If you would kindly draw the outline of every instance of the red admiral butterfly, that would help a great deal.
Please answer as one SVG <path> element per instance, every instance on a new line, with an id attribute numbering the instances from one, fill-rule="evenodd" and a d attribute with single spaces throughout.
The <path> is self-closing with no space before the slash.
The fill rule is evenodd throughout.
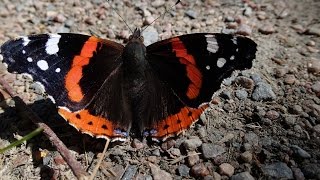
<path id="1" fill-rule="evenodd" d="M 252 62 L 255 58 L 256 48 L 256 43 L 249 38 L 225 34 L 201 33 L 184 35 L 157 42 L 146 47 L 143 43 L 143 38 L 139 29 L 136 29 L 125 46 L 112 41 L 91 36 L 67 33 L 63 34 L 46 34 L 26 36 L 6 42 L 1 48 L 1 52 L 10 72 L 25 73 L 30 74 L 34 80 L 40 82 L 50 96 L 52 101 L 57 105 L 59 114 L 81 132 L 98 137 L 117 139 L 123 139 L 128 136 L 130 129 L 135 129 L 140 135 L 149 136 L 153 138 L 162 139 L 179 133 L 191 126 L 198 118 L 208 105 L 201 103 L 210 101 L 213 93 L 220 88 L 221 83 L 225 78 L 229 77 L 234 70 L 243 70 L 252 67 Z"/>

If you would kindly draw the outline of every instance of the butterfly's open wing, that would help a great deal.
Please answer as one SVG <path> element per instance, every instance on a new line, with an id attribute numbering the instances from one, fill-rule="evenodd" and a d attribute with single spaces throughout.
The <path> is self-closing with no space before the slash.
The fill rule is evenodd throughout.
<path id="1" fill-rule="evenodd" d="M 159 79 L 171 89 L 171 93 L 181 102 L 179 103 L 175 100 L 171 100 L 175 107 L 167 118 L 159 119 L 152 129 L 157 130 L 150 135 L 158 138 L 164 137 L 175 132 L 179 132 L 188 127 L 199 118 L 199 117 L 205 106 L 199 107 L 203 102 L 209 102 L 214 92 L 219 89 L 223 79 L 229 77 L 234 70 L 244 70 L 252 67 L 252 62 L 255 58 L 256 48 L 256 44 L 249 38 L 224 34 L 216 34 L 201 33 L 185 35 L 161 41 L 153 44 L 147 47 L 147 58 L 151 66 L 154 70 Z M 162 114 L 161 110 L 166 109 L 165 105 L 158 111 Z"/>
<path id="2" fill-rule="evenodd" d="M 6 42 L 1 48 L 1 53 L 3 56 L 3 61 L 8 67 L 8 72 L 26 73 L 32 76 L 34 80 L 40 83 L 45 89 L 49 96 L 59 108 L 59 114 L 65 118 L 71 124 L 81 131 L 96 136 L 106 137 L 123 136 L 119 130 L 120 135 L 114 132 L 116 119 L 122 110 L 120 105 L 113 107 L 118 110 L 113 114 L 102 109 L 94 111 L 92 107 L 101 102 L 95 96 L 102 91 L 106 91 L 117 92 L 117 87 L 119 83 L 114 83 L 119 77 L 119 68 L 122 64 L 121 55 L 123 49 L 123 45 L 110 41 L 101 39 L 91 36 L 67 33 L 60 34 L 50 34 L 34 35 L 22 37 Z M 109 96 L 104 99 L 109 101 L 104 103 L 110 104 L 116 101 L 116 97 Z"/>

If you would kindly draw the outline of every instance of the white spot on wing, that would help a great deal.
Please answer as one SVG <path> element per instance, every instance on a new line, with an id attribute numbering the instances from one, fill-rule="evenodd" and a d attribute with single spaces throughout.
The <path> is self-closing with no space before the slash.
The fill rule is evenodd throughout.
<path id="1" fill-rule="evenodd" d="M 235 56 L 233 54 L 230 58 L 230 60 L 234 60 L 235 58 Z"/>
<path id="2" fill-rule="evenodd" d="M 223 58 L 219 58 L 217 62 L 217 65 L 220 69 L 221 68 L 225 65 L 226 61 L 227 60 Z"/>
<path id="3" fill-rule="evenodd" d="M 62 70 L 60 68 L 56 68 L 55 71 L 57 73 L 58 73 Z"/>
<path id="4" fill-rule="evenodd" d="M 3 56 L 4 55 L 0 54 L 0 61 L 3 61 Z"/>
<path id="5" fill-rule="evenodd" d="M 50 34 L 48 41 L 46 43 L 46 50 L 47 54 L 52 55 L 52 54 L 56 54 L 59 50 L 58 44 L 60 40 L 61 36 L 62 35 L 56 34 Z"/>
<path id="6" fill-rule="evenodd" d="M 28 57 L 27 60 L 29 62 L 33 62 L 33 59 L 30 57 Z"/>
<path id="7" fill-rule="evenodd" d="M 26 37 L 21 38 L 23 39 L 23 46 L 27 46 L 30 41 L 30 39 L 29 38 L 25 36 Z"/>
<path id="8" fill-rule="evenodd" d="M 232 40 L 233 44 L 237 45 L 237 37 L 233 37 Z"/>
<path id="9" fill-rule="evenodd" d="M 54 98 L 52 96 L 48 95 L 47 97 L 55 104 L 56 102 Z"/>
<path id="10" fill-rule="evenodd" d="M 209 35 L 205 35 L 207 43 L 207 50 L 210 52 L 215 53 L 217 52 L 219 48 L 218 43 L 215 37 L 213 36 L 215 35 L 210 34 Z"/>
<path id="11" fill-rule="evenodd" d="M 22 53 L 25 54 L 26 53 L 25 50 L 22 50 Z"/>
<path id="12" fill-rule="evenodd" d="M 206 67 L 207 70 L 210 70 L 210 66 L 208 64 Z"/>
<path id="13" fill-rule="evenodd" d="M 47 61 L 43 60 L 39 60 L 37 63 L 37 65 L 40 69 L 44 71 L 48 69 L 49 68 L 48 65 Z"/>

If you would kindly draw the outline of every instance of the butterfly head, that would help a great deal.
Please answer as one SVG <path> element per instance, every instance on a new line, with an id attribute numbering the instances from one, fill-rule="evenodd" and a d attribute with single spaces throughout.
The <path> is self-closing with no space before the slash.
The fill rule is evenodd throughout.
<path id="1" fill-rule="evenodd" d="M 140 28 L 136 28 L 133 33 L 129 38 L 129 42 L 138 42 L 143 43 L 144 41 L 144 39 L 142 35 L 141 34 L 141 30 Z"/>

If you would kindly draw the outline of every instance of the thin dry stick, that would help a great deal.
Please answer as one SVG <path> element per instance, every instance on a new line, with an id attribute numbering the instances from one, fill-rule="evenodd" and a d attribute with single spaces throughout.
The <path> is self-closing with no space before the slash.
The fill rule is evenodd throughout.
<path id="1" fill-rule="evenodd" d="M 98 170 L 99 170 L 100 166 L 105 155 L 110 142 L 110 139 L 107 139 L 104 149 L 101 156 L 100 157 L 97 164 L 94 169 L 89 179 L 89 180 L 93 180 L 95 176 L 96 175 Z"/>
<path id="2" fill-rule="evenodd" d="M 41 123 L 45 121 L 43 121 L 27 106 L 19 96 L 15 95 L 15 94 L 11 87 L 4 81 L 2 77 L 0 77 L 0 83 L 6 92 L 12 97 L 16 104 L 17 109 L 22 111 L 26 116 L 28 118 L 39 127 L 43 129 L 43 132 L 45 135 L 61 155 L 73 172 L 75 176 L 79 179 L 83 179 L 87 174 L 86 172 L 79 162 L 77 162 L 74 156 L 70 153 L 68 149 L 64 144 L 51 129 L 51 128 L 44 123 Z"/>

